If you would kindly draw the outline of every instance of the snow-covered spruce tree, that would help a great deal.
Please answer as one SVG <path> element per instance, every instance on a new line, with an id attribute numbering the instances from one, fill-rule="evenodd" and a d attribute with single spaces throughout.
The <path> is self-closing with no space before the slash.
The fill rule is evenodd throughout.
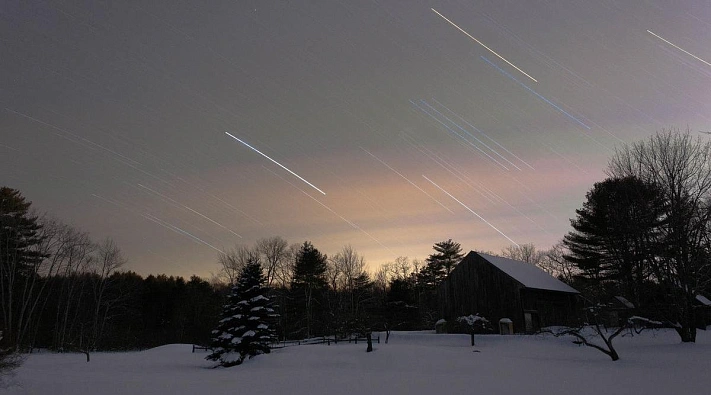
<path id="1" fill-rule="evenodd" d="M 213 338 L 211 344 L 213 351 L 206 359 L 215 361 L 219 361 L 220 366 L 228 367 L 241 364 L 247 356 L 251 357 L 261 354 L 270 352 L 270 345 L 275 339 L 275 332 L 273 325 L 277 316 L 267 295 L 268 289 L 264 286 L 266 279 L 262 272 L 262 268 L 257 257 L 251 257 L 249 263 L 242 269 L 238 282 L 234 284 L 223 308 L 223 318 L 213 332 Z"/>

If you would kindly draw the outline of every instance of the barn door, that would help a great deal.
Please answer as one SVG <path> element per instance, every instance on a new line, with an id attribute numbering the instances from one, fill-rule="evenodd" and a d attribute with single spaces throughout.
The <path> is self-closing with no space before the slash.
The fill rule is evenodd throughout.
<path id="1" fill-rule="evenodd" d="M 533 324 L 532 315 L 530 312 L 526 312 L 524 313 L 525 323 L 525 330 L 528 334 L 529 333 L 532 331 Z"/>
<path id="2" fill-rule="evenodd" d="M 535 332 L 539 330 L 540 324 L 539 318 L 537 312 L 524 312 L 525 330 L 526 333 L 531 333 Z"/>

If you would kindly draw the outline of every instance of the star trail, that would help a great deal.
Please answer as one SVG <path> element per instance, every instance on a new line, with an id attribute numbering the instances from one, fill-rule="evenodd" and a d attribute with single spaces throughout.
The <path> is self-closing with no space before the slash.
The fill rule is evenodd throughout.
<path id="1" fill-rule="evenodd" d="M 217 253 L 267 237 L 280 236 L 295 244 L 308 240 L 329 256 L 348 244 L 364 256 L 370 270 L 399 256 L 426 259 L 434 243 L 452 238 L 467 249 L 497 252 L 512 244 L 532 243 L 544 250 L 562 239 L 591 185 L 604 179 L 608 159 L 622 144 L 636 142 L 670 126 L 702 132 L 711 129 L 711 4 L 707 0 L 598 2 L 533 0 L 524 2 L 475 1 L 341 2 L 199 1 L 53 2 L 30 0 L 0 6 L 0 184 L 20 190 L 36 209 L 90 233 L 93 239 L 112 238 L 127 257 L 126 269 L 140 272 L 208 276 L 217 270 Z"/>

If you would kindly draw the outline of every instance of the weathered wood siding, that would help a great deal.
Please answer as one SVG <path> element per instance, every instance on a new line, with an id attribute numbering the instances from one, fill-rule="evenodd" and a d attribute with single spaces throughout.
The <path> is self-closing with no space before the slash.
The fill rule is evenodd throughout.
<path id="1" fill-rule="evenodd" d="M 439 287 L 439 295 L 441 314 L 447 321 L 463 315 L 478 314 L 490 320 L 495 329 L 500 318 L 510 318 L 514 324 L 514 331 L 522 331 L 524 327 L 523 307 L 520 296 L 523 285 L 506 274 L 473 252 L 470 252 Z"/>
<path id="2" fill-rule="evenodd" d="M 579 316 L 580 308 L 578 305 L 578 296 L 575 294 L 554 291 L 525 288 L 521 290 L 521 296 L 524 311 L 533 311 L 537 312 L 539 320 L 538 324 L 542 327 L 558 325 L 564 325 L 571 326 L 576 325 Z"/>
<path id="3" fill-rule="evenodd" d="M 439 287 L 438 292 L 441 316 L 447 320 L 452 320 L 464 315 L 478 314 L 490 320 L 495 330 L 501 317 L 512 319 L 515 333 L 526 331 L 524 312 L 534 312 L 536 319 L 535 326 L 566 325 L 574 324 L 578 316 L 578 295 L 570 293 L 527 288 L 504 272 L 474 252 L 470 252 Z"/>

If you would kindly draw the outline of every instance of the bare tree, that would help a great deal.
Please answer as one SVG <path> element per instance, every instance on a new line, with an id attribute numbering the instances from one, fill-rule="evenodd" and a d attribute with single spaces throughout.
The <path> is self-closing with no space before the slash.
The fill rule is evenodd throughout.
<path id="1" fill-rule="evenodd" d="M 412 260 L 413 271 L 417 274 L 420 270 L 425 264 L 421 259 L 416 258 Z"/>
<path id="2" fill-rule="evenodd" d="M 387 293 L 389 274 L 390 270 L 388 264 L 384 264 L 374 273 L 374 287 L 377 294 L 384 300 Z"/>
<path id="3" fill-rule="evenodd" d="M 2 279 L 0 286 L 3 290 L 2 310 L 10 314 L 5 316 L 5 327 L 11 329 L 9 333 L 13 334 L 11 341 L 18 350 L 22 345 L 32 347 L 31 343 L 40 317 L 39 313 L 47 302 L 46 296 L 52 283 L 46 280 L 59 273 L 62 268 L 64 260 L 57 252 L 64 248 L 66 241 L 61 237 L 63 225 L 53 219 L 32 215 L 40 225 L 37 230 L 36 237 L 37 242 L 29 247 L 26 252 L 36 258 L 22 262 L 18 259 L 10 259 L 8 264 L 0 265 L 0 272 L 2 272 Z"/>
<path id="4" fill-rule="evenodd" d="M 645 141 L 626 146 L 616 152 L 609 165 L 608 172 L 611 176 L 620 177 L 634 176 L 644 181 L 659 186 L 663 191 L 665 203 L 665 224 L 660 228 L 662 242 L 667 248 L 652 264 L 653 277 L 666 288 L 675 307 L 670 319 L 683 342 L 694 342 L 696 337 L 694 304 L 697 293 L 711 285 L 711 266 L 709 258 L 708 232 L 711 221 L 711 143 L 692 138 L 688 128 L 685 133 L 675 129 L 661 131 Z"/>
<path id="5" fill-rule="evenodd" d="M 338 257 L 337 255 L 331 257 L 328 261 L 325 275 L 328 286 L 330 290 L 334 293 L 340 290 L 342 282 L 342 276 L 341 267 L 337 261 L 334 259 Z"/>
<path id="6" fill-rule="evenodd" d="M 392 278 L 396 279 L 403 280 L 409 279 L 416 270 L 413 270 L 413 266 L 409 261 L 408 257 L 400 256 L 395 259 L 395 261 L 390 263 L 388 267 L 392 276 Z"/>
<path id="7" fill-rule="evenodd" d="M 579 269 L 571 262 L 565 259 L 565 255 L 568 251 L 562 242 L 558 242 L 548 250 L 543 252 L 544 255 L 538 265 L 542 270 L 568 284 L 573 284 L 574 276 L 579 273 Z"/>
<path id="8" fill-rule="evenodd" d="M 84 287 L 87 281 L 82 281 L 81 274 L 87 272 L 92 261 L 92 254 L 97 246 L 91 241 L 87 233 L 81 232 L 69 226 L 62 225 L 59 232 L 59 237 L 62 241 L 53 256 L 60 258 L 63 263 L 57 273 L 61 279 L 55 303 L 57 304 L 53 336 L 53 347 L 58 350 L 63 349 L 73 340 L 69 338 L 72 330 L 76 326 L 78 318 L 81 312 L 81 305 L 85 292 Z"/>
<path id="9" fill-rule="evenodd" d="M 556 337 L 568 335 L 576 338 L 574 342 L 597 350 L 610 357 L 613 362 L 621 359 L 613 343 L 614 339 L 620 335 L 633 328 L 639 333 L 648 327 L 660 326 L 662 323 L 657 321 L 653 321 L 643 317 L 634 316 L 629 318 L 625 323 L 615 328 L 608 328 L 600 323 L 602 320 L 600 314 L 604 311 L 599 307 L 592 307 L 587 309 L 587 317 L 589 322 L 577 327 L 566 327 L 554 329 L 547 329 L 541 332 L 551 333 Z"/>
<path id="10" fill-rule="evenodd" d="M 538 251 L 533 243 L 529 243 L 525 244 L 508 246 L 502 249 L 502 256 L 512 259 L 528 263 L 537 266 L 539 266 L 545 255 L 543 251 Z"/>
<path id="11" fill-rule="evenodd" d="M 275 273 L 275 280 L 281 288 L 288 288 L 290 285 L 294 276 L 296 263 L 301 245 L 297 243 L 293 243 L 287 248 L 284 257 L 276 268 Z"/>
<path id="12" fill-rule="evenodd" d="M 275 282 L 279 268 L 283 265 L 288 256 L 288 244 L 286 240 L 278 236 L 257 240 L 255 249 L 261 256 L 261 260 L 264 264 L 265 273 L 267 281 L 266 285 L 269 287 Z"/>
<path id="13" fill-rule="evenodd" d="M 80 346 L 87 354 L 87 362 L 89 358 L 88 351 L 95 348 L 102 336 L 104 328 L 109 317 L 115 300 L 110 299 L 106 297 L 107 291 L 111 284 L 111 275 L 127 262 L 113 240 L 107 238 L 97 246 L 95 258 L 91 263 L 90 271 L 93 274 L 92 293 L 94 300 L 94 310 L 92 316 L 92 330 L 91 337 L 87 343 Z"/>
<path id="14" fill-rule="evenodd" d="M 229 284 L 235 284 L 242 270 L 252 258 L 258 258 L 259 254 L 257 251 L 243 245 L 237 245 L 232 249 L 218 255 L 218 262 L 220 266 L 220 270 L 217 275 L 219 279 Z"/>
<path id="15" fill-rule="evenodd" d="M 348 310 L 352 316 L 357 316 L 361 299 L 361 288 L 370 280 L 365 270 L 365 262 L 363 256 L 359 255 L 350 245 L 346 245 L 331 259 L 340 274 L 341 283 L 339 287 L 346 296 L 348 303 Z"/>
<path id="16" fill-rule="evenodd" d="M 335 264 L 339 269 L 339 272 L 342 273 L 342 281 L 341 288 L 347 290 L 352 290 L 354 281 L 357 277 L 364 273 L 365 263 L 364 258 L 360 255 L 349 245 L 342 248 L 332 259 Z"/>

